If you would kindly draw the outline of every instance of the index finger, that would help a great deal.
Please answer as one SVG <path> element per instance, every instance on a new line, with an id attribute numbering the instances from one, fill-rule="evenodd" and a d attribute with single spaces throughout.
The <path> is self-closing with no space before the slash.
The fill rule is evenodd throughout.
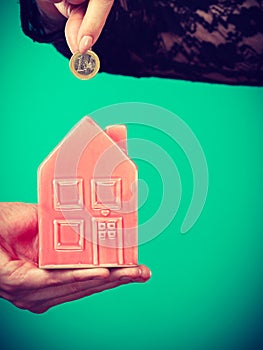
<path id="1" fill-rule="evenodd" d="M 77 40 L 79 44 L 79 50 L 82 54 L 86 52 L 97 40 L 104 26 L 109 13 L 113 5 L 114 0 L 90 0 L 85 14 L 81 25 L 79 29 L 78 36 Z"/>
<path id="2" fill-rule="evenodd" d="M 87 281 L 96 278 L 107 279 L 110 274 L 109 270 L 105 268 L 81 269 L 49 270 L 40 269 L 31 262 L 24 262 L 20 260 L 14 260 L 7 263 L 1 271 L 0 278 L 0 284 L 8 289 L 19 290 L 26 290 L 39 289 L 50 286 L 58 286 L 78 282 Z"/>

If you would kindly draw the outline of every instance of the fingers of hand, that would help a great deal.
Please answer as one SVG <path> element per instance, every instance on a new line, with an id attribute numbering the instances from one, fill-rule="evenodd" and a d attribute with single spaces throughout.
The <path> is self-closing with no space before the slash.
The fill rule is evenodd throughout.
<path id="1" fill-rule="evenodd" d="M 27 289 L 42 288 L 42 287 L 59 285 L 67 283 L 79 282 L 84 281 L 95 278 L 107 278 L 109 275 L 109 270 L 105 268 L 83 269 L 55 270 L 46 270 L 37 268 L 33 263 L 17 260 L 15 261 L 11 261 L 1 268 L 0 281 L 4 284 L 16 287 Z"/>
<path id="2" fill-rule="evenodd" d="M 78 299 L 78 295 L 82 296 L 87 296 L 91 294 L 93 290 L 101 286 L 105 285 L 107 280 L 104 278 L 99 279 L 92 279 L 85 281 L 72 283 L 68 283 L 63 285 L 52 287 L 48 287 L 29 292 L 20 293 L 19 299 L 14 300 L 13 303 L 18 307 L 23 309 L 27 309 L 33 312 L 39 313 L 45 311 L 51 307 L 64 302 L 73 300 Z"/>
<path id="3" fill-rule="evenodd" d="M 100 268 L 92 269 L 58 270 L 42 270 L 38 268 L 31 263 L 20 261 L 11 261 L 2 266 L 0 273 L 0 296 L 16 304 L 18 303 L 19 307 L 24 308 L 30 307 L 31 303 L 52 298 L 56 298 L 61 295 L 66 295 L 70 293 L 78 291 L 79 286 L 80 288 L 82 282 L 93 282 L 89 285 L 93 287 L 96 285 L 107 279 L 110 273 L 108 269 Z"/>
<path id="4" fill-rule="evenodd" d="M 38 268 L 31 263 L 19 261 L 10 261 L 1 269 L 0 278 L 0 296 L 10 301 L 19 308 L 27 309 L 33 312 L 41 313 L 53 306 L 69 301 L 78 299 L 107 289 L 114 288 L 120 285 L 132 282 L 146 282 L 150 277 L 150 271 L 146 266 L 142 265 L 135 267 L 113 269 L 110 271 L 105 268 L 83 269 L 61 270 L 42 270 Z"/>
<path id="5" fill-rule="evenodd" d="M 115 0 L 90 0 L 87 7 L 86 3 L 79 2 L 80 5 L 74 8 L 70 13 L 65 30 L 66 38 L 68 45 L 70 49 L 73 53 L 78 50 L 82 53 L 86 52 L 97 40 L 103 28 L 114 1 Z M 77 4 L 75 1 L 75 5 Z"/>
<path id="6" fill-rule="evenodd" d="M 139 265 L 138 267 L 134 267 L 120 268 L 112 270 L 110 278 L 113 280 L 117 280 L 118 279 L 124 281 L 146 282 L 151 276 L 151 272 L 147 267 L 143 265 Z"/>
<path id="7" fill-rule="evenodd" d="M 132 282 L 146 282 L 151 276 L 151 271 L 147 267 L 143 265 L 139 265 L 138 267 L 120 268 L 116 269 L 112 269 L 110 275 L 107 279 L 99 281 L 93 281 L 94 284 L 89 283 L 88 287 L 85 283 L 80 284 L 76 290 L 77 291 L 72 290 L 72 292 L 66 295 L 66 294 L 57 297 L 40 304 L 30 309 L 35 313 L 42 313 L 46 311 L 53 306 L 79 299 L 97 293 L 123 285 Z"/>
<path id="8" fill-rule="evenodd" d="M 109 276 L 110 271 L 106 268 L 95 268 L 93 269 L 81 269 L 59 270 L 42 270 L 49 274 L 49 286 L 54 286 L 69 283 L 80 282 L 89 280 L 94 279 L 107 279 Z"/>
<path id="9" fill-rule="evenodd" d="M 99 284 L 93 286 L 89 286 L 89 288 L 85 288 L 74 293 L 70 293 L 70 294 L 51 299 L 47 301 L 42 303 L 38 303 L 38 305 L 35 305 L 30 308 L 30 311 L 36 313 L 42 313 L 46 311 L 52 307 L 63 303 L 72 301 L 80 299 L 91 295 L 97 293 L 110 289 L 117 287 L 126 283 L 123 281 L 115 281 L 113 282 L 107 282 L 109 283 L 102 282 Z M 84 283 L 83 286 L 84 287 Z"/>
<path id="10" fill-rule="evenodd" d="M 80 6 L 71 11 L 70 15 L 66 24 L 65 31 L 66 40 L 69 47 L 72 53 L 74 53 L 79 50 L 78 36 L 79 30 L 85 14 L 85 7 L 81 6 Z"/>
<path id="11" fill-rule="evenodd" d="M 89 49 L 97 40 L 103 28 L 109 13 L 113 5 L 114 0 L 90 0 L 84 17 L 79 30 L 77 40 L 79 44 L 79 50 L 82 54 Z"/>

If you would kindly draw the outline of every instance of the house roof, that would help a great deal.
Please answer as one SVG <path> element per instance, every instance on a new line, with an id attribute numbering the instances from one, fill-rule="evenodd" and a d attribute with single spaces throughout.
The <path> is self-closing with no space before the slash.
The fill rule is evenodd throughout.
<path id="1" fill-rule="evenodd" d="M 58 177 L 67 175 L 68 176 L 74 176 L 80 160 L 85 149 L 91 145 L 95 138 L 99 136 L 101 141 L 96 145 L 96 150 L 93 151 L 99 153 L 98 146 L 104 142 L 108 143 L 106 149 L 110 150 L 109 155 L 105 154 L 104 161 L 104 165 L 112 163 L 111 167 L 117 162 L 128 160 L 130 164 L 134 166 L 135 169 L 137 169 L 136 165 L 131 161 L 127 154 L 126 137 L 126 126 L 122 125 L 115 125 L 107 127 L 105 131 L 98 126 L 94 120 L 87 116 L 79 121 L 69 132 L 40 165 L 39 172 L 44 168 L 46 163 L 56 154 L 57 154 L 55 173 Z"/>

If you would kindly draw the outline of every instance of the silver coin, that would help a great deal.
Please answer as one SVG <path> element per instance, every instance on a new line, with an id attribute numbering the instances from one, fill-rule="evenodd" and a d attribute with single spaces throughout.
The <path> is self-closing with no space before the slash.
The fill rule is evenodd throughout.
<path id="1" fill-rule="evenodd" d="M 91 78 L 95 76 L 99 70 L 100 66 L 100 61 L 98 57 L 93 51 L 89 50 L 85 53 L 81 54 L 78 52 L 73 55 L 70 61 L 70 68 L 73 74 L 80 79 L 86 80 Z"/>

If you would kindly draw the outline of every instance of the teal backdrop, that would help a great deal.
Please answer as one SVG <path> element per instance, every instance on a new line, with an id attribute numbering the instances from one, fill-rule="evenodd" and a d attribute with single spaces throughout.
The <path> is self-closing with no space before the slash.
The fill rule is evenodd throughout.
<path id="1" fill-rule="evenodd" d="M 37 167 L 46 156 L 72 127 L 84 116 L 102 107 L 122 102 L 142 102 L 154 104 L 169 110 L 177 115 L 192 129 L 202 146 L 207 161 L 209 173 L 209 190 L 204 210 L 195 225 L 185 234 L 180 234 L 180 228 L 189 204 L 193 187 L 193 181 L 189 165 L 181 149 L 168 137 L 160 131 L 134 124 L 128 127 L 129 137 L 139 137 L 153 142 L 166 151 L 176 164 L 182 180 L 182 200 L 177 214 L 169 226 L 154 239 L 140 246 L 140 261 L 152 269 L 152 278 L 148 283 L 124 286 L 80 300 L 58 306 L 41 315 L 36 315 L 16 308 L 5 300 L 0 299 L 0 349 L 97 349 L 150 349 L 208 350 L 213 349 L 262 349 L 263 275 L 263 217 L 262 213 L 263 175 L 263 113 L 262 109 L 263 89 L 252 87 L 236 87 L 188 82 L 154 78 L 140 79 L 102 74 L 87 82 L 79 81 L 70 73 L 67 60 L 60 55 L 49 45 L 34 43 L 21 32 L 18 3 L 13 1 L 4 3 L 0 14 L 1 46 L 1 111 L 0 142 L 1 148 L 0 201 L 37 202 Z M 161 180 L 157 170 L 145 161 L 137 159 L 140 177 L 148 183 L 149 191 L 148 199 L 140 211 L 140 223 L 151 217 L 159 207 L 161 199 Z M 104 120 L 104 125 L 115 123 L 113 117 Z"/>

